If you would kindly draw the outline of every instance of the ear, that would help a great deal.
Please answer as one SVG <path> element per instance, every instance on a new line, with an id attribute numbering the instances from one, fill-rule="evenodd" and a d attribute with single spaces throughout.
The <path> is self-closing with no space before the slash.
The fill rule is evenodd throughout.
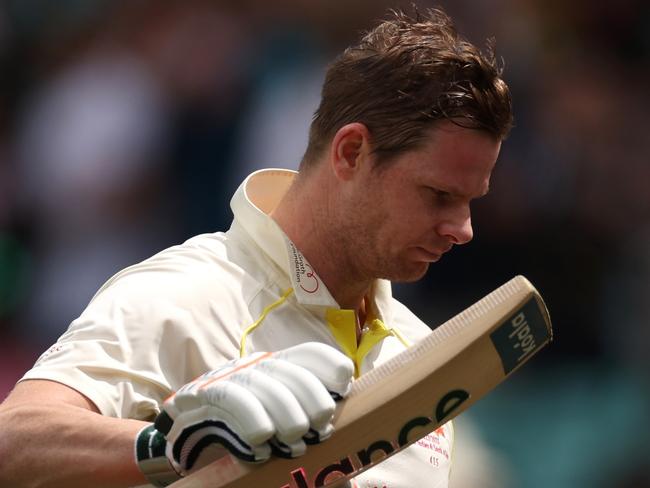
<path id="1" fill-rule="evenodd" d="M 347 180 L 353 177 L 363 165 L 370 164 L 370 134 L 368 129 L 363 123 L 351 123 L 343 126 L 337 131 L 332 140 L 330 148 L 330 165 L 336 176 L 340 179 Z"/>

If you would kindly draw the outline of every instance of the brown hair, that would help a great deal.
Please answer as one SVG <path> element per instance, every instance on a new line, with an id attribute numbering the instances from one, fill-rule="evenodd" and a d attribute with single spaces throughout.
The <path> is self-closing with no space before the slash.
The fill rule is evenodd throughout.
<path id="1" fill-rule="evenodd" d="M 362 38 L 359 44 L 348 48 L 329 66 L 322 90 L 321 102 L 311 124 L 308 147 L 300 169 L 309 165 L 324 149 L 339 128 L 349 123 L 362 122 L 369 129 L 373 151 L 379 155 L 378 161 L 416 147 L 432 124 L 443 119 L 450 120 L 459 125 L 486 131 L 499 139 L 505 139 L 512 126 L 512 109 L 509 89 L 501 77 L 502 69 L 497 65 L 491 41 L 485 54 L 458 34 L 449 16 L 439 9 L 429 9 L 423 15 L 416 11 L 416 18 L 412 18 L 400 11 L 392 11 L 392 18 L 384 21 Z"/>

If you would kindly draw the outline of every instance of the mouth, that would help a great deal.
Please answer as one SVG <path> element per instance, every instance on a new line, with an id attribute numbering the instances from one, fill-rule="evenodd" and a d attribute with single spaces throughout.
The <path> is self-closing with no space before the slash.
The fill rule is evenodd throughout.
<path id="1" fill-rule="evenodd" d="M 430 251 L 422 247 L 417 247 L 416 249 L 418 253 L 419 258 L 425 261 L 430 262 L 435 262 L 439 260 L 446 251 Z"/>

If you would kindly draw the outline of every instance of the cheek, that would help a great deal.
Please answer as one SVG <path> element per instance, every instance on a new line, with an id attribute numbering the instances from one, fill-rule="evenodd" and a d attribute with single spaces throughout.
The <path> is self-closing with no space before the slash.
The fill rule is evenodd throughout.
<path id="1" fill-rule="evenodd" d="M 422 228 L 431 227 L 437 218 L 438 209 L 433 204 L 431 200 L 419 195 L 413 195 L 409 197 L 405 197 L 401 203 L 401 220 L 405 226 L 412 227 L 414 231 L 424 229 Z"/>
<path id="2" fill-rule="evenodd" d="M 405 198 L 398 206 L 396 205 L 391 214 L 392 229 L 391 231 L 395 239 L 403 243 L 413 243 L 422 244 L 423 239 L 430 235 L 435 227 L 437 216 L 430 205 L 426 206 L 419 201 Z"/>

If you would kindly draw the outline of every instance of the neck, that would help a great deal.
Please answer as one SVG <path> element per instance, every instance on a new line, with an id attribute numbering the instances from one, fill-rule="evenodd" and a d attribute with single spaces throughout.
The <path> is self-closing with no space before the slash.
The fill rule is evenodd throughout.
<path id="1" fill-rule="evenodd" d="M 346 249 L 342 249 L 338 239 L 336 206 L 334 200 L 337 194 L 327 181 L 315 176 L 303 177 L 300 182 L 292 186 L 272 213 L 272 217 L 310 263 L 340 307 L 345 309 L 362 310 L 364 298 L 369 291 L 373 280 L 357 276 L 354 260 Z M 300 174 L 296 179 L 301 178 Z"/>

